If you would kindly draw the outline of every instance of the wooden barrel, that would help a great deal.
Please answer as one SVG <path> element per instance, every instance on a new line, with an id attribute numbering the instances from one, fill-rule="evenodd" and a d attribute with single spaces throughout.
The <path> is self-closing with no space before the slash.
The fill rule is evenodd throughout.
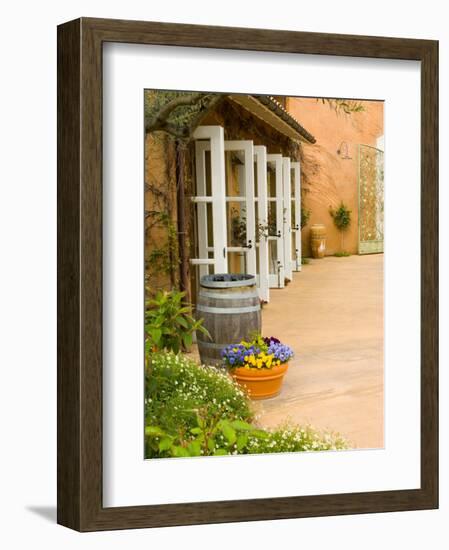
<path id="1" fill-rule="evenodd" d="M 311 245 L 312 258 L 323 258 L 324 256 L 326 245 L 326 227 L 322 224 L 313 224 L 310 229 Z"/>
<path id="2" fill-rule="evenodd" d="M 209 339 L 204 335 L 197 331 L 197 339 L 200 357 L 202 364 L 217 365 L 222 362 L 221 352 L 227 345 L 239 343 L 243 339 L 249 339 L 256 333 L 261 333 L 261 313 L 260 302 L 257 290 L 255 277 L 247 274 L 217 274 L 203 276 L 200 281 L 200 288 L 195 313 L 196 317 L 204 319 L 204 324 L 213 339 Z"/>

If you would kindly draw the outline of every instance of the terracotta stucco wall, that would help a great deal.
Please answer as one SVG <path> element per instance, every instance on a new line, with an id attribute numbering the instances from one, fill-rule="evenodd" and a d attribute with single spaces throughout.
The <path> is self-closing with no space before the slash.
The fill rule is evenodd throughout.
<path id="1" fill-rule="evenodd" d="M 311 211 L 309 223 L 302 231 L 303 255 L 310 256 L 310 226 L 315 223 L 323 223 L 327 230 L 327 245 L 326 254 L 331 255 L 340 250 L 340 234 L 335 227 L 329 212 L 329 207 L 337 207 L 342 200 L 352 212 L 352 223 L 344 237 L 344 249 L 354 255 L 358 250 L 358 192 L 357 187 L 358 165 L 358 144 L 375 146 L 379 137 L 383 135 L 383 101 L 362 101 L 364 111 L 349 114 L 337 113 L 328 104 L 314 98 L 288 98 L 287 109 L 307 130 L 315 136 L 317 143 L 313 145 L 302 144 L 302 167 L 303 205 Z M 341 148 L 342 142 L 346 142 L 349 159 L 344 159 L 336 151 Z"/>
<path id="2" fill-rule="evenodd" d="M 333 254 L 340 249 L 340 237 L 329 214 L 329 206 L 337 206 L 342 199 L 352 211 L 353 217 L 352 225 L 345 237 L 345 249 L 352 253 L 357 253 L 358 230 L 357 209 L 357 147 L 359 143 L 375 146 L 378 137 L 383 134 L 383 102 L 364 102 L 365 111 L 351 115 L 337 114 L 328 105 L 314 99 L 286 98 L 286 107 L 301 124 L 316 137 L 317 143 L 313 145 L 303 144 L 301 148 L 303 198 L 304 206 L 312 211 L 310 220 L 302 235 L 304 255 L 310 255 L 309 241 L 311 223 L 324 223 L 327 228 L 327 254 Z M 176 177 L 174 143 L 162 133 L 146 136 L 145 159 L 145 180 L 148 188 L 145 199 L 147 211 L 166 212 L 176 230 L 177 219 L 176 206 Z M 224 126 L 226 139 L 252 139 L 255 144 L 266 144 L 269 153 L 281 153 L 294 159 L 299 154 L 293 143 L 258 119 L 237 106 L 224 102 L 220 107 L 205 118 L 202 124 L 218 124 Z M 146 260 L 156 250 L 167 249 L 167 229 L 162 223 L 155 223 L 146 233 Z M 177 263 L 178 255 L 174 255 L 171 272 L 154 267 L 150 283 L 153 288 L 169 288 L 177 285 L 179 276 Z M 186 165 L 186 196 L 193 194 L 193 159 L 190 155 Z M 344 160 L 336 152 L 343 140 L 347 143 L 350 159 Z M 231 186 L 237 190 L 235 173 L 229 167 L 227 171 Z M 192 247 L 190 254 L 196 256 L 192 225 L 189 226 L 189 240 Z M 192 223 L 191 201 L 186 200 L 187 218 Z M 232 258 L 232 269 L 239 270 L 238 258 Z M 191 270 L 192 288 L 196 287 L 194 270 Z M 148 218 L 147 227 L 152 223 Z"/>
<path id="3" fill-rule="evenodd" d="M 145 141 L 145 224 L 146 228 L 145 241 L 145 251 L 147 286 L 153 290 L 164 289 L 169 289 L 176 286 L 179 275 L 177 268 L 170 270 L 170 264 L 176 266 L 178 258 L 176 249 L 177 243 L 177 236 L 173 234 L 177 227 L 176 196 L 176 172 L 174 142 L 166 135 L 160 132 L 152 134 L 147 134 Z M 172 236 L 168 235 L 170 227 Z"/>

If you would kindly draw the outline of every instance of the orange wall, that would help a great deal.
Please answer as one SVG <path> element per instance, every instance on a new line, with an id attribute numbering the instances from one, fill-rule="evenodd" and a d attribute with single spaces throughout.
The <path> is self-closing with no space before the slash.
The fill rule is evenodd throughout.
<path id="1" fill-rule="evenodd" d="M 302 158 L 301 167 L 303 192 L 302 197 L 304 207 L 312 211 L 309 222 L 302 232 L 303 252 L 305 256 L 310 255 L 310 226 L 314 223 L 323 223 L 327 230 L 326 254 L 330 256 L 341 249 L 340 234 L 335 227 L 329 213 L 329 207 L 337 207 L 342 200 L 352 212 L 352 222 L 344 237 L 344 249 L 352 254 L 358 252 L 358 194 L 357 187 L 358 165 L 358 144 L 376 146 L 376 141 L 383 133 L 383 101 L 362 101 L 364 111 L 349 114 L 337 113 L 328 104 L 314 98 L 287 98 L 287 110 L 318 140 L 314 145 L 302 144 Z M 343 141 L 347 143 L 349 159 L 344 160 L 337 152 Z"/>
<path id="2" fill-rule="evenodd" d="M 146 215 L 145 248 L 146 274 L 148 279 L 146 283 L 153 290 L 165 289 L 167 290 L 175 286 L 178 276 L 178 269 L 170 269 L 170 263 L 177 265 L 177 253 L 174 249 L 171 259 L 169 249 L 169 238 L 167 225 L 159 221 L 158 213 L 167 214 L 170 219 L 173 228 L 177 228 L 176 197 L 176 173 L 173 141 L 160 131 L 153 134 L 147 134 L 145 140 L 145 211 L 153 214 L 148 217 Z M 149 263 L 151 253 L 159 250 L 162 256 Z M 173 240 L 176 248 L 177 239 Z"/>

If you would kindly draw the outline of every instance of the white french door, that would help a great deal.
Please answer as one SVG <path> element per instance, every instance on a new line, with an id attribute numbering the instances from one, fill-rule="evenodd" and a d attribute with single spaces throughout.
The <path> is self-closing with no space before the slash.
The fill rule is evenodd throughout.
<path id="1" fill-rule="evenodd" d="M 302 256 L 301 233 L 301 185 L 300 162 L 291 162 L 291 204 L 292 243 L 293 271 L 301 271 L 302 267 Z"/>
<path id="2" fill-rule="evenodd" d="M 265 221 L 267 217 L 266 188 L 266 147 L 254 148 L 252 140 L 224 141 L 223 128 L 216 126 L 201 126 L 195 132 L 195 160 L 196 182 L 195 195 L 191 197 L 195 210 L 194 219 L 197 248 L 197 256 L 190 259 L 190 264 L 198 268 L 198 279 L 204 275 L 212 273 L 247 273 L 255 275 L 258 283 L 260 297 L 265 301 L 269 301 L 268 280 L 268 247 L 266 238 L 261 238 L 256 215 Z M 260 196 L 256 196 L 256 182 Z"/>
<path id="3" fill-rule="evenodd" d="M 267 154 L 267 192 L 268 222 L 267 226 L 268 238 L 269 288 L 284 288 L 285 284 L 284 266 L 283 219 L 283 159 L 281 154 Z"/>
<path id="4" fill-rule="evenodd" d="M 293 277 L 292 272 L 294 267 L 292 263 L 292 237 L 291 214 L 291 163 L 290 158 L 284 156 L 282 160 L 283 172 L 283 235 L 284 257 L 284 270 L 285 278 L 291 281 Z"/>
<path id="5" fill-rule="evenodd" d="M 225 159 L 225 182 L 226 220 L 223 230 L 227 232 L 227 243 L 228 272 L 237 273 L 247 273 L 253 275 L 257 275 L 256 248 L 255 212 L 254 177 L 254 151 L 253 142 L 248 140 L 224 141 Z"/>
<path id="6" fill-rule="evenodd" d="M 254 146 L 254 185 L 256 220 L 256 246 L 257 254 L 256 258 L 257 262 L 257 278 L 259 290 L 259 298 L 265 302 L 269 302 L 269 274 L 268 251 L 268 230 L 267 232 L 268 220 L 267 191 L 267 154 L 265 146 Z"/>
<path id="7" fill-rule="evenodd" d="M 223 128 L 219 126 L 200 126 L 194 132 L 195 146 L 196 188 L 195 194 L 191 199 L 195 204 L 196 212 L 195 217 L 198 248 L 198 257 L 189 259 L 192 266 L 198 266 L 199 276 L 210 274 L 212 265 L 214 273 L 227 273 L 227 233 L 223 229 L 226 225 L 225 180 L 224 151 L 224 135 Z"/>

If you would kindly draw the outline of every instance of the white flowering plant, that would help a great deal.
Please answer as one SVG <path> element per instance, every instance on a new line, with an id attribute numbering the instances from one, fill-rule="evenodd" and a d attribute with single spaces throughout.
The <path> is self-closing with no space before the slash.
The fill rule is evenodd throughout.
<path id="1" fill-rule="evenodd" d="M 318 432 L 312 428 L 293 425 L 286 425 L 273 430 L 262 429 L 257 425 L 250 400 L 242 388 L 225 373 L 211 367 L 203 367 L 181 354 L 158 352 L 152 354 L 146 373 L 145 406 L 145 458 L 178 457 L 285 452 L 339 450 L 347 448 L 347 442 L 338 435 Z"/>

